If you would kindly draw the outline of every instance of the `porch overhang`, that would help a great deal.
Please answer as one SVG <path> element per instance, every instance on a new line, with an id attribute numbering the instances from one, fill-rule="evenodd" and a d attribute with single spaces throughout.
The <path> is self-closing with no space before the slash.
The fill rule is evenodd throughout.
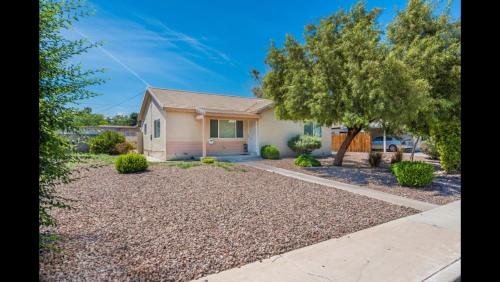
<path id="1" fill-rule="evenodd" d="M 251 113 L 240 111 L 227 110 L 219 109 L 215 109 L 197 108 L 196 111 L 197 114 L 196 119 L 203 119 L 203 117 L 215 117 L 219 118 L 240 119 L 259 119 L 261 114 Z"/>

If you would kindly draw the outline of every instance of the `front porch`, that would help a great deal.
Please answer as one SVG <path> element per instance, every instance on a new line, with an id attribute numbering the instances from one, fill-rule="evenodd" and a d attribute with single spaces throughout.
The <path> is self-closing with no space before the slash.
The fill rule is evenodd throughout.
<path id="1" fill-rule="evenodd" d="M 259 114 L 255 114 L 243 112 L 218 110 L 196 109 L 197 114 L 195 119 L 201 121 L 202 153 L 202 157 L 210 156 L 219 157 L 225 156 L 233 159 L 247 155 L 255 157 L 259 155 L 257 140 Z"/>

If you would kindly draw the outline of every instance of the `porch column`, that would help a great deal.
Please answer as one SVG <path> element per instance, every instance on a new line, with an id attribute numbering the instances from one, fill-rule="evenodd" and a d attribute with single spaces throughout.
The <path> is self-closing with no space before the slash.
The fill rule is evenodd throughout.
<path id="1" fill-rule="evenodd" d="M 207 143 L 205 125 L 205 117 L 203 114 L 202 121 L 202 152 L 202 156 L 205 157 L 207 156 L 206 143 Z"/>
<path id="2" fill-rule="evenodd" d="M 383 135 L 383 152 L 386 153 L 386 132 L 384 128 Z"/>

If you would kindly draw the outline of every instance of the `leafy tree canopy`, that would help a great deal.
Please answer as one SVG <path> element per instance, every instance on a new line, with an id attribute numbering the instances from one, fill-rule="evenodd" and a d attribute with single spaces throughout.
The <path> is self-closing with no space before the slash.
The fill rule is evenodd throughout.
<path id="1" fill-rule="evenodd" d="M 425 103 L 429 89 L 428 83 L 423 79 L 416 79 L 406 64 L 391 51 L 387 45 L 381 42 L 380 36 L 381 32 L 375 22 L 381 10 L 375 9 L 367 12 L 364 2 L 359 2 L 348 12 L 340 10 L 334 14 L 321 20 L 318 25 L 310 24 L 305 29 L 305 43 L 301 44 L 290 35 L 287 35 L 283 48 L 277 48 L 273 41 L 265 61 L 271 70 L 262 79 L 263 95 L 275 101 L 275 112 L 278 118 L 287 120 L 302 121 L 310 120 L 328 126 L 334 123 L 343 123 L 348 129 L 348 136 L 337 153 L 334 165 L 341 165 L 344 153 L 352 140 L 359 131 L 373 121 L 392 121 L 401 118 L 401 112 L 406 112 L 409 120 L 417 113 L 417 109 Z"/>

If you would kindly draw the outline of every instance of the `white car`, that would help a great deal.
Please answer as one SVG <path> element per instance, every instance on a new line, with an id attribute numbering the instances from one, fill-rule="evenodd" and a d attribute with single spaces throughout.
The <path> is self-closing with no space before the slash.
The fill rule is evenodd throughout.
<path id="1" fill-rule="evenodd" d="M 412 150 L 413 142 L 411 139 L 399 140 L 398 138 L 391 136 L 386 136 L 386 151 L 395 152 L 400 148 L 403 148 L 405 151 Z M 383 150 L 383 136 L 379 136 L 372 139 L 372 150 Z"/>

